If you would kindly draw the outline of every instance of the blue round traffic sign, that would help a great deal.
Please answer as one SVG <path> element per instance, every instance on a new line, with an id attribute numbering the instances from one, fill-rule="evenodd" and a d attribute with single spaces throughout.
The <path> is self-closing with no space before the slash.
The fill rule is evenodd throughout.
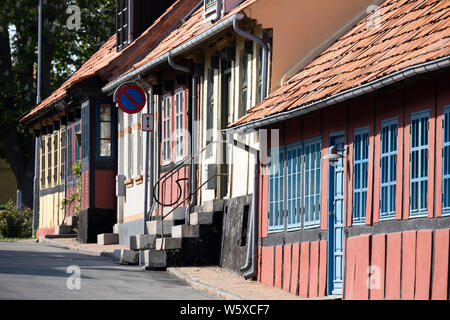
<path id="1" fill-rule="evenodd" d="M 118 104 L 121 110 L 126 113 L 132 114 L 140 112 L 144 107 L 146 103 L 146 95 L 144 91 L 138 86 L 134 85 L 125 85 L 118 93 L 117 97 Z"/>

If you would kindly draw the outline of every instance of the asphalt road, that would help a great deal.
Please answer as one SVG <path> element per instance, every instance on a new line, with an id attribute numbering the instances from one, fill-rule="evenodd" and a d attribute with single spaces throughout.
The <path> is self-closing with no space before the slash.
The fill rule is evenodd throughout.
<path id="1" fill-rule="evenodd" d="M 80 254 L 63 249 L 46 246 L 36 243 L 14 242 L 15 243 L 0 242 L 0 299 L 40 299 L 45 300 L 52 299 L 100 299 L 115 299 L 180 300 L 209 300 L 218 298 L 205 292 L 195 290 L 164 271 L 144 271 L 138 267 L 121 265 L 109 258 Z M 72 268 L 71 272 L 67 273 L 69 266 L 78 266 Z M 77 270 L 81 271 L 78 282 L 77 278 Z"/>

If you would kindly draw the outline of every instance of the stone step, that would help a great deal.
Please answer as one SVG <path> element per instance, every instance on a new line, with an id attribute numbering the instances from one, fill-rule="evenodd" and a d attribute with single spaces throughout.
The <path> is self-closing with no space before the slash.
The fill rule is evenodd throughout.
<path id="1" fill-rule="evenodd" d="M 137 251 L 121 249 L 119 263 L 123 264 L 127 264 L 136 265 L 139 263 L 139 252 Z"/>
<path id="2" fill-rule="evenodd" d="M 194 212 L 190 214 L 190 225 L 209 225 L 213 224 L 214 220 L 214 213 L 212 212 Z"/>
<path id="3" fill-rule="evenodd" d="M 158 238 L 156 239 L 155 248 L 156 250 L 175 249 L 181 249 L 182 247 L 182 239 L 180 238 L 165 237 L 163 238 Z"/>
<path id="4" fill-rule="evenodd" d="M 115 233 L 105 233 L 97 235 L 97 243 L 101 245 L 105 245 L 118 244 L 119 242 L 119 234 Z"/>
<path id="5" fill-rule="evenodd" d="M 177 208 L 172 212 L 170 213 L 168 212 L 172 211 L 173 207 L 163 207 L 163 214 L 168 216 L 165 216 L 164 220 L 185 220 L 185 215 L 186 207 L 181 206 Z"/>
<path id="6" fill-rule="evenodd" d="M 222 199 L 215 199 L 211 200 L 208 200 L 202 203 L 202 205 L 197 206 L 193 207 L 193 212 L 219 212 L 223 211 L 224 205 L 224 200 Z"/>
<path id="7" fill-rule="evenodd" d="M 199 226 L 197 225 L 178 225 L 172 227 L 172 238 L 194 238 L 199 237 Z"/>
<path id="8" fill-rule="evenodd" d="M 72 232 L 72 227 L 68 225 L 57 225 L 59 226 L 55 226 L 54 233 L 56 235 L 71 234 Z"/>
<path id="9" fill-rule="evenodd" d="M 154 220 L 152 221 L 148 221 L 146 222 L 147 226 L 147 231 L 149 235 L 153 235 L 160 236 L 161 234 L 161 221 L 159 220 Z M 173 224 L 173 221 L 166 221 L 165 219 L 164 224 L 164 236 L 170 236 Z"/>
<path id="10" fill-rule="evenodd" d="M 79 218 L 78 216 L 70 216 L 66 218 L 65 224 L 72 227 L 76 227 L 78 226 L 78 222 Z"/>
<path id="11" fill-rule="evenodd" d="M 157 237 L 157 235 L 151 234 L 138 234 L 140 235 L 136 235 L 130 236 L 130 249 L 133 250 L 141 250 L 154 249 L 155 247 L 155 241 Z"/>

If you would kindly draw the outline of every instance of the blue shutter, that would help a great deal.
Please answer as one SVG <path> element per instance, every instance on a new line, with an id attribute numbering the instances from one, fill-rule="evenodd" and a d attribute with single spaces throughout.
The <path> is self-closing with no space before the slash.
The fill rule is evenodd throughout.
<path id="1" fill-rule="evenodd" d="M 269 224 L 268 222 L 269 231 L 279 231 L 284 229 L 284 148 L 280 148 L 271 150 L 270 154 L 269 171 L 269 209 L 268 216 Z"/>
<path id="2" fill-rule="evenodd" d="M 443 215 L 450 215 L 450 106 L 444 107 L 443 130 L 443 187 L 442 192 L 443 206 Z"/>
<path id="3" fill-rule="evenodd" d="M 395 119 L 392 119 L 383 121 L 381 125 L 381 148 L 380 171 L 381 176 L 380 191 L 380 219 L 386 219 L 395 217 L 395 207 L 396 185 L 397 146 L 397 141 L 398 121 L 396 117 Z"/>
<path id="4" fill-rule="evenodd" d="M 354 154 L 353 177 L 353 223 L 364 223 L 366 215 L 367 193 L 368 167 L 369 141 L 369 128 L 367 127 L 355 130 L 354 141 Z"/>
<path id="5" fill-rule="evenodd" d="M 287 229 L 297 229 L 301 227 L 301 196 L 302 192 L 301 188 L 302 176 L 302 169 L 301 156 L 302 152 L 301 144 L 294 144 L 287 147 Z"/>
<path id="6" fill-rule="evenodd" d="M 87 159 L 88 157 L 88 150 L 89 142 L 88 144 L 89 138 L 89 104 L 88 102 L 82 106 L 82 159 Z"/>
<path id="7" fill-rule="evenodd" d="M 410 162 L 410 216 L 420 216 L 426 214 L 427 210 L 427 195 L 428 173 L 428 126 L 429 112 L 425 111 L 412 114 L 410 131 L 411 139 Z"/>
<path id="8" fill-rule="evenodd" d="M 74 145 L 75 147 L 75 160 L 76 162 L 80 160 L 80 146 L 79 146 L 77 141 L 76 140 Z M 80 130 L 80 121 L 78 121 L 75 125 L 75 133 L 78 133 Z"/>
<path id="9" fill-rule="evenodd" d="M 314 227 L 320 224 L 320 212 L 321 166 L 321 139 L 315 139 L 305 143 L 304 150 L 304 155 L 305 159 L 304 164 L 304 227 Z"/>
<path id="10" fill-rule="evenodd" d="M 67 173 L 68 181 L 71 181 L 72 179 L 72 146 L 73 144 L 72 139 L 72 135 L 73 129 L 72 125 L 69 125 L 67 132 L 68 145 L 67 152 L 68 153 L 67 160 Z"/>

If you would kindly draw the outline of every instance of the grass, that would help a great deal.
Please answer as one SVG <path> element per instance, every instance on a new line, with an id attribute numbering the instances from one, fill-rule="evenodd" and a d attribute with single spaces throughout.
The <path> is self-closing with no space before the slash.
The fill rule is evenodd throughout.
<path id="1" fill-rule="evenodd" d="M 29 238 L 6 238 L 0 237 L 0 242 L 16 242 L 22 240 L 26 240 L 35 239 L 31 237 Z"/>

